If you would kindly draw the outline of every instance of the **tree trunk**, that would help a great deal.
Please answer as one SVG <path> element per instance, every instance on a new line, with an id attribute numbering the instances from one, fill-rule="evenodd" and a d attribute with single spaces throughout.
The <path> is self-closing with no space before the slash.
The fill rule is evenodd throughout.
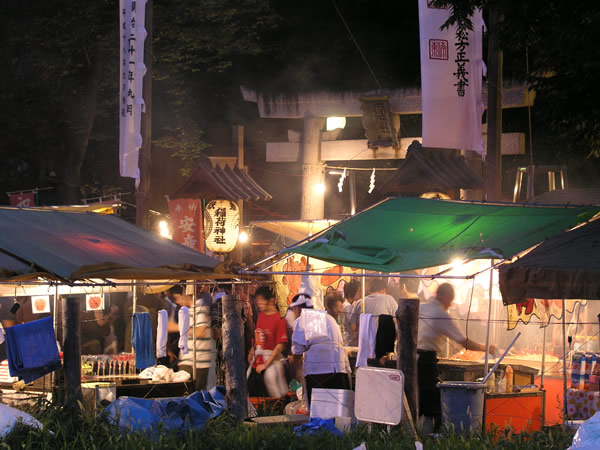
<path id="1" fill-rule="evenodd" d="M 76 204 L 80 202 L 81 196 L 81 170 L 87 151 L 89 140 L 93 127 L 96 115 L 98 98 L 103 71 L 104 53 L 102 41 L 98 41 L 90 58 L 90 68 L 89 75 L 76 100 L 67 115 L 67 124 L 64 131 L 65 137 L 65 154 L 56 156 L 55 166 L 59 183 L 58 188 L 58 201 L 64 204 Z"/>
<path id="2" fill-rule="evenodd" d="M 404 373 L 405 392 L 413 419 L 414 421 L 417 417 L 417 367 L 416 363 L 417 353 L 418 320 L 419 314 L 419 299 L 399 299 L 399 306 L 396 315 L 398 323 L 398 331 L 397 368 Z"/>
<path id="3" fill-rule="evenodd" d="M 247 416 L 247 385 L 245 373 L 246 372 L 244 356 L 243 326 L 239 304 L 237 297 L 228 295 L 222 298 L 224 320 L 223 321 L 223 354 L 225 362 L 226 386 L 226 395 L 228 410 L 240 421 L 244 420 Z"/>

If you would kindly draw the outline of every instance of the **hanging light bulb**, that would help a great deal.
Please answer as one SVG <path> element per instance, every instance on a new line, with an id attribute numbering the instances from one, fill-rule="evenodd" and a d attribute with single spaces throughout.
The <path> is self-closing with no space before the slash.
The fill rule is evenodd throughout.
<path id="1" fill-rule="evenodd" d="M 346 177 L 346 168 L 344 168 L 343 173 L 342 173 L 338 182 L 338 191 L 342 194 L 344 181 Z"/>
<path id="2" fill-rule="evenodd" d="M 371 194 L 373 191 L 375 187 L 375 169 L 374 167 L 370 177 L 370 181 L 368 193 Z"/>

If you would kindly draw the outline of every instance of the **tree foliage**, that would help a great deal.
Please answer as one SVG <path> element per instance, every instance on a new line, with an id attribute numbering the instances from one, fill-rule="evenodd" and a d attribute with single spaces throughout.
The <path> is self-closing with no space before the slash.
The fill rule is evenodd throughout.
<path id="1" fill-rule="evenodd" d="M 7 163 L 0 171 L 0 188 L 10 190 L 49 185 L 56 187 L 54 202 L 78 202 L 88 186 L 130 184 L 118 176 L 118 100 L 119 0 L 97 0 L 91 3 L 72 0 L 5 0 L 0 7 L 0 84 L 0 118 L 4 125 L 0 133 L 0 157 Z M 240 55 L 256 55 L 262 51 L 261 32 L 274 25 L 277 16 L 271 13 L 267 0 L 207 0 L 197 1 L 175 0 L 154 0 L 154 99 L 160 109 L 153 113 L 153 129 L 158 145 L 164 144 L 180 152 L 205 148 L 201 132 L 203 124 L 197 108 L 198 99 L 212 93 Z"/>

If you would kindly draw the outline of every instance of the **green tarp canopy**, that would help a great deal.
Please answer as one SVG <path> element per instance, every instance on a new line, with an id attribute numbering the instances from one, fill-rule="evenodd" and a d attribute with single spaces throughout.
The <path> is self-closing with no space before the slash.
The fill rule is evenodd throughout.
<path id="1" fill-rule="evenodd" d="M 450 263 L 454 258 L 469 259 L 509 258 L 547 238 L 590 218 L 600 210 L 596 207 L 527 207 L 520 205 L 505 205 L 473 203 L 413 198 L 390 198 L 334 226 L 303 244 L 287 248 L 283 252 L 301 254 L 344 266 L 393 273 L 440 265 Z"/>

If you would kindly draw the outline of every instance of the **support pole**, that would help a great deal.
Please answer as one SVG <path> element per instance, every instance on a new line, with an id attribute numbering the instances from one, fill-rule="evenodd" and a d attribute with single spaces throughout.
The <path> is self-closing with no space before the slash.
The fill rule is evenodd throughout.
<path id="1" fill-rule="evenodd" d="M 351 170 L 350 170 L 348 175 L 349 183 L 350 210 L 350 213 L 352 216 L 356 214 L 356 188 L 355 171 Z"/>
<path id="2" fill-rule="evenodd" d="M 226 384 L 226 392 L 227 405 L 229 412 L 239 421 L 244 420 L 247 416 L 247 394 L 246 371 L 244 357 L 243 325 L 238 301 L 234 295 L 227 295 L 222 298 L 223 310 L 223 354 L 225 366 Z"/>
<path id="3" fill-rule="evenodd" d="M 192 374 L 192 378 L 195 384 L 197 378 L 197 370 L 196 366 L 197 362 L 196 339 L 197 341 L 196 328 L 197 327 L 196 320 L 197 316 L 196 311 L 197 306 L 196 303 L 196 286 L 193 286 L 193 291 L 192 295 L 193 303 L 193 318 L 190 322 L 192 323 L 193 331 L 192 330 L 193 336 L 193 361 Z"/>
<path id="4" fill-rule="evenodd" d="M 81 381 L 81 359 L 80 336 L 80 308 L 79 299 L 75 297 L 70 297 L 66 299 L 66 334 L 64 342 L 64 371 L 66 399 L 67 403 L 73 402 L 82 400 Z"/>
<path id="5" fill-rule="evenodd" d="M 366 290 L 365 281 L 366 283 L 365 273 L 365 269 L 362 269 L 362 304 L 361 302 L 362 309 L 361 313 L 365 314 L 365 304 Z"/>
<path id="6" fill-rule="evenodd" d="M 541 368 L 541 372 L 540 389 L 543 390 L 544 388 L 545 372 L 545 368 L 546 346 L 546 334 L 549 324 L 544 327 L 543 338 L 542 357 Z"/>
<path id="7" fill-rule="evenodd" d="M 565 322 L 566 318 L 565 309 L 565 301 L 563 298 L 562 303 L 562 323 L 563 345 L 563 409 L 565 420 L 567 417 L 567 381 L 567 365 L 566 334 L 566 329 Z"/>
<path id="8" fill-rule="evenodd" d="M 404 376 L 405 389 L 405 394 L 413 420 L 416 421 L 417 415 L 417 350 L 419 307 L 419 299 L 398 299 L 399 306 L 396 313 L 397 323 L 397 340 L 398 344 L 397 349 L 397 368 L 403 372 Z"/>
<path id="9" fill-rule="evenodd" d="M 484 374 L 487 374 L 489 371 L 489 352 L 490 330 L 490 325 L 492 305 L 493 278 L 493 273 L 494 261 L 492 258 L 491 263 L 490 270 L 489 293 L 488 316 L 487 321 L 486 336 L 485 349 L 485 353 Z"/>

